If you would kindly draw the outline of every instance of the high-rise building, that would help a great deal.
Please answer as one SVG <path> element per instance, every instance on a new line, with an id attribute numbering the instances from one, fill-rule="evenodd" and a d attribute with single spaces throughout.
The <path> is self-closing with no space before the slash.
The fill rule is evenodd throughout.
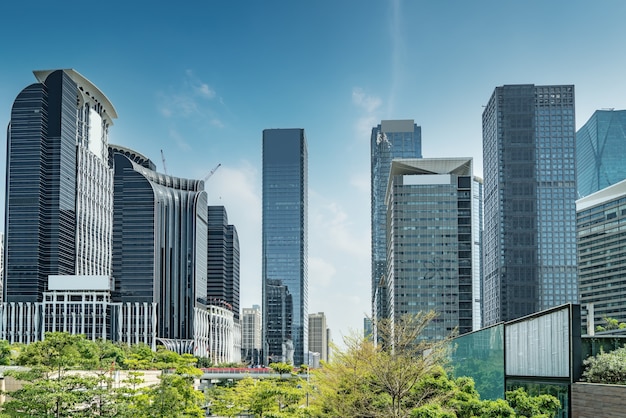
<path id="1" fill-rule="evenodd" d="M 384 295 L 387 269 L 387 256 L 386 223 L 387 209 L 385 205 L 385 198 L 391 166 L 391 161 L 395 158 L 421 158 L 421 127 L 417 126 L 413 120 L 383 120 L 380 124 L 372 129 L 370 148 L 371 148 L 371 247 L 371 274 L 372 320 L 376 321 L 389 315 L 385 302 L 389 295 Z"/>
<path id="2" fill-rule="evenodd" d="M 483 239 L 484 267 L 483 298 L 483 324 L 489 325 L 502 321 L 507 321 L 562 304 L 577 301 L 575 202 L 577 194 L 575 152 L 575 98 L 573 85 L 505 85 L 495 89 L 483 113 L 484 234 Z"/>
<path id="3" fill-rule="evenodd" d="M 242 313 L 242 360 L 253 366 L 262 364 L 261 358 L 262 344 L 262 317 L 260 305 L 253 305 L 252 308 L 243 308 Z"/>
<path id="4" fill-rule="evenodd" d="M 620 322 L 626 322 L 626 269 L 621 260 L 626 259 L 626 248 L 623 244 L 624 230 L 626 230 L 626 180 L 624 180 L 580 199 L 576 203 L 577 218 L 579 301 L 583 307 L 582 320 L 585 328 L 590 319 L 589 315 L 593 312 L 593 324 L 602 325 L 605 317 L 616 319 Z"/>
<path id="5" fill-rule="evenodd" d="M 321 361 L 328 361 L 328 330 L 326 322 L 326 315 L 322 312 L 309 314 L 309 351 L 319 353 Z"/>
<path id="6" fill-rule="evenodd" d="M 158 337 L 178 343 L 184 340 L 199 346 L 209 342 L 200 340 L 196 330 L 207 320 L 207 236 L 208 232 L 207 215 L 207 197 L 202 180 L 189 180 L 158 173 L 134 162 L 122 154 L 114 153 L 115 177 L 114 181 L 113 266 L 114 287 L 113 300 L 122 303 L 156 303 L 158 308 Z M 146 323 L 137 319 L 137 334 L 143 334 Z"/>
<path id="7" fill-rule="evenodd" d="M 262 216 L 262 260 L 263 346 L 265 363 L 276 361 L 292 361 L 294 365 L 305 364 L 308 351 L 308 244 L 307 240 L 308 232 L 308 158 L 306 137 L 303 129 L 268 129 L 263 131 L 263 163 L 262 186 L 263 191 Z"/>
<path id="8" fill-rule="evenodd" d="M 113 172 L 108 166 L 107 153 L 108 131 L 117 115 L 113 105 L 99 89 L 74 69 L 48 71 L 34 71 L 37 82 L 23 89 L 14 101 L 8 130 L 5 211 L 5 261 L 4 302 L 41 302 L 47 288 L 49 275 L 111 275 L 112 252 Z"/>
<path id="9" fill-rule="evenodd" d="M 481 243 L 482 221 L 480 212 L 482 180 L 473 176 L 472 158 L 451 158 L 429 159 L 393 159 L 386 198 L 387 214 L 388 258 L 387 289 L 390 318 L 394 321 L 405 315 L 433 310 L 438 315 L 422 333 L 424 338 L 436 340 L 447 338 L 456 329 L 462 334 L 478 329 L 480 324 L 480 311 Z"/>
<path id="10" fill-rule="evenodd" d="M 626 179 L 626 136 L 626 110 L 605 110 L 596 110 L 589 120 L 576 132 L 576 165 L 578 197 L 584 197 Z"/>
<path id="11" fill-rule="evenodd" d="M 233 312 L 235 321 L 240 321 L 240 249 L 237 231 L 234 225 L 229 225 L 225 206 L 208 206 L 208 237 L 207 300 L 209 304 L 224 306 Z"/>

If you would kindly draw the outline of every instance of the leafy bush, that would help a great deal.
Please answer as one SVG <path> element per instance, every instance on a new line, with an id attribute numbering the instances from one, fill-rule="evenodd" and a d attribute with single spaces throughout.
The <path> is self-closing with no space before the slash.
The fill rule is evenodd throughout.
<path id="1" fill-rule="evenodd" d="M 626 347 L 623 347 L 608 353 L 603 352 L 584 361 L 585 369 L 583 373 L 583 379 L 588 382 L 595 383 L 626 385 Z"/>

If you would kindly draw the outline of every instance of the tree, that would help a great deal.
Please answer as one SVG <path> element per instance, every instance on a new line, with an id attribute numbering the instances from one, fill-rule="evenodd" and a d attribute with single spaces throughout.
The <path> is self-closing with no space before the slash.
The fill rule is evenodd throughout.
<path id="1" fill-rule="evenodd" d="M 306 412 L 306 405 L 302 405 L 306 395 L 306 382 L 296 379 L 253 379 L 247 376 L 231 388 L 217 387 L 211 389 L 208 394 L 211 405 L 211 413 L 221 416 L 234 417 L 249 413 L 255 417 L 303 417 Z"/>
<path id="2" fill-rule="evenodd" d="M 393 327 L 386 323 L 379 324 L 378 331 L 383 340 L 381 345 L 360 337 L 351 337 L 344 340 L 347 350 L 334 352 L 333 360 L 313 373 L 311 407 L 306 412 L 312 417 L 329 418 L 348 416 L 352 417 L 437 418 L 466 417 L 517 417 L 516 407 L 523 413 L 540 411 L 545 417 L 552 416 L 555 405 L 558 410 L 559 401 L 552 396 L 533 397 L 528 402 L 533 408 L 525 408 L 527 400 L 518 393 L 512 394 L 512 405 L 505 400 L 481 400 L 472 379 L 467 377 L 449 378 L 444 368 L 447 356 L 446 341 L 427 341 L 422 338 L 423 332 L 435 316 L 432 312 L 402 318 Z"/>
<path id="3" fill-rule="evenodd" d="M 561 406 L 560 401 L 553 396 L 544 394 L 530 397 L 521 387 L 515 390 L 506 392 L 506 399 L 520 417 L 541 418 L 547 418 L 554 417 Z"/>
<path id="4" fill-rule="evenodd" d="M 10 365 L 11 363 L 12 356 L 12 352 L 10 343 L 6 340 L 0 340 L 0 365 Z"/>

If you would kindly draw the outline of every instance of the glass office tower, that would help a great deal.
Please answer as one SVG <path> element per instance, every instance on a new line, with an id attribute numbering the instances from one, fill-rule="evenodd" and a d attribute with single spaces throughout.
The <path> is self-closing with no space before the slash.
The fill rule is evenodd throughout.
<path id="1" fill-rule="evenodd" d="M 233 312 L 235 321 L 239 322 L 240 314 L 240 249 L 237 231 L 234 225 L 229 225 L 225 206 L 208 206 L 208 255 L 207 278 L 207 300 L 209 304 L 225 307 Z"/>
<path id="2" fill-rule="evenodd" d="M 5 271 L 4 302 L 40 302 L 46 290 L 48 275 L 111 275 L 112 246 L 111 235 L 113 202 L 112 193 L 113 175 L 107 161 L 108 131 L 117 115 L 113 105 L 99 89 L 74 69 L 33 71 L 38 82 L 23 89 L 14 101 L 7 133 L 7 155 L 5 211 Z"/>
<path id="3" fill-rule="evenodd" d="M 576 153 L 578 198 L 584 197 L 626 179 L 626 134 L 626 110 L 597 110 L 585 124 L 576 132 Z"/>
<path id="4" fill-rule="evenodd" d="M 388 304 L 392 321 L 397 320 L 404 315 L 434 310 L 438 315 L 421 334 L 423 338 L 437 340 L 448 338 L 456 328 L 460 335 L 475 330 L 475 320 L 479 322 L 481 235 L 480 198 L 481 180 L 473 176 L 472 158 L 437 159 L 394 159 L 392 163 L 386 200 L 387 206 L 387 238 L 389 242 L 387 256 Z"/>
<path id="5" fill-rule="evenodd" d="M 371 255 L 371 275 L 372 319 L 386 318 L 388 313 L 385 303 L 388 297 L 385 293 L 385 277 L 387 270 L 386 211 L 385 198 L 391 166 L 391 161 L 395 158 L 421 158 L 421 127 L 417 126 L 413 120 L 383 120 L 379 125 L 373 128 L 370 142 L 371 154 Z"/>
<path id="6" fill-rule="evenodd" d="M 484 265 L 483 300 L 483 320 L 485 326 L 511 320 L 561 304 L 577 301 L 575 202 L 576 198 L 574 92 L 574 85 L 537 86 L 533 85 L 505 85 L 495 89 L 483 113 L 484 215 L 485 230 L 483 240 Z"/>
<path id="7" fill-rule="evenodd" d="M 112 298 L 114 302 L 136 304 L 136 305 L 157 303 L 158 313 L 157 336 L 163 340 L 192 341 L 200 353 L 204 350 L 209 336 L 198 337 L 208 326 L 207 295 L 207 195 L 202 181 L 175 177 L 155 172 L 133 161 L 124 154 L 114 152 L 113 157 L 115 171 L 114 184 L 114 217 L 113 232 L 114 240 L 113 275 L 115 282 Z M 143 334 L 148 319 L 140 314 L 136 319 L 137 334 Z"/>
<path id="8" fill-rule="evenodd" d="M 292 360 L 294 365 L 307 364 L 308 341 L 308 157 L 306 136 L 303 129 L 268 129 L 263 131 L 263 166 L 262 243 L 263 335 L 264 358 L 266 362 Z"/>

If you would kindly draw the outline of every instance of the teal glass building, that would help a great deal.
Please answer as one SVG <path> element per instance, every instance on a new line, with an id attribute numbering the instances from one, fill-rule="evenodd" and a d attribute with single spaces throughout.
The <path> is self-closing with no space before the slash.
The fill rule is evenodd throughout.
<path id="1" fill-rule="evenodd" d="M 389 307 L 385 304 L 389 297 L 386 293 L 387 255 L 386 225 L 387 209 L 385 203 L 385 198 L 391 167 L 391 163 L 394 158 L 421 158 L 421 127 L 417 126 L 413 120 L 383 120 L 380 124 L 372 128 L 370 144 L 371 156 L 371 275 L 372 318 L 374 322 L 378 319 L 390 317 Z"/>
<path id="2" fill-rule="evenodd" d="M 626 179 L 626 119 L 626 110 L 608 110 L 596 110 L 591 117 L 576 133 L 576 153 L 578 198 L 584 197 Z"/>
<path id="3" fill-rule="evenodd" d="M 278 361 L 289 362 L 297 366 L 308 362 L 308 181 L 308 158 L 307 143 L 304 129 L 268 129 L 263 131 L 262 182 L 262 281 L 263 345 L 265 364 Z"/>
<path id="4" fill-rule="evenodd" d="M 485 326 L 521 317 L 562 304 L 577 301 L 576 232 L 575 203 L 577 194 L 576 183 L 575 97 L 573 85 L 538 86 L 527 84 L 502 86 L 495 89 L 483 113 L 484 234 L 483 239 L 484 266 L 483 293 L 483 321 Z"/>

